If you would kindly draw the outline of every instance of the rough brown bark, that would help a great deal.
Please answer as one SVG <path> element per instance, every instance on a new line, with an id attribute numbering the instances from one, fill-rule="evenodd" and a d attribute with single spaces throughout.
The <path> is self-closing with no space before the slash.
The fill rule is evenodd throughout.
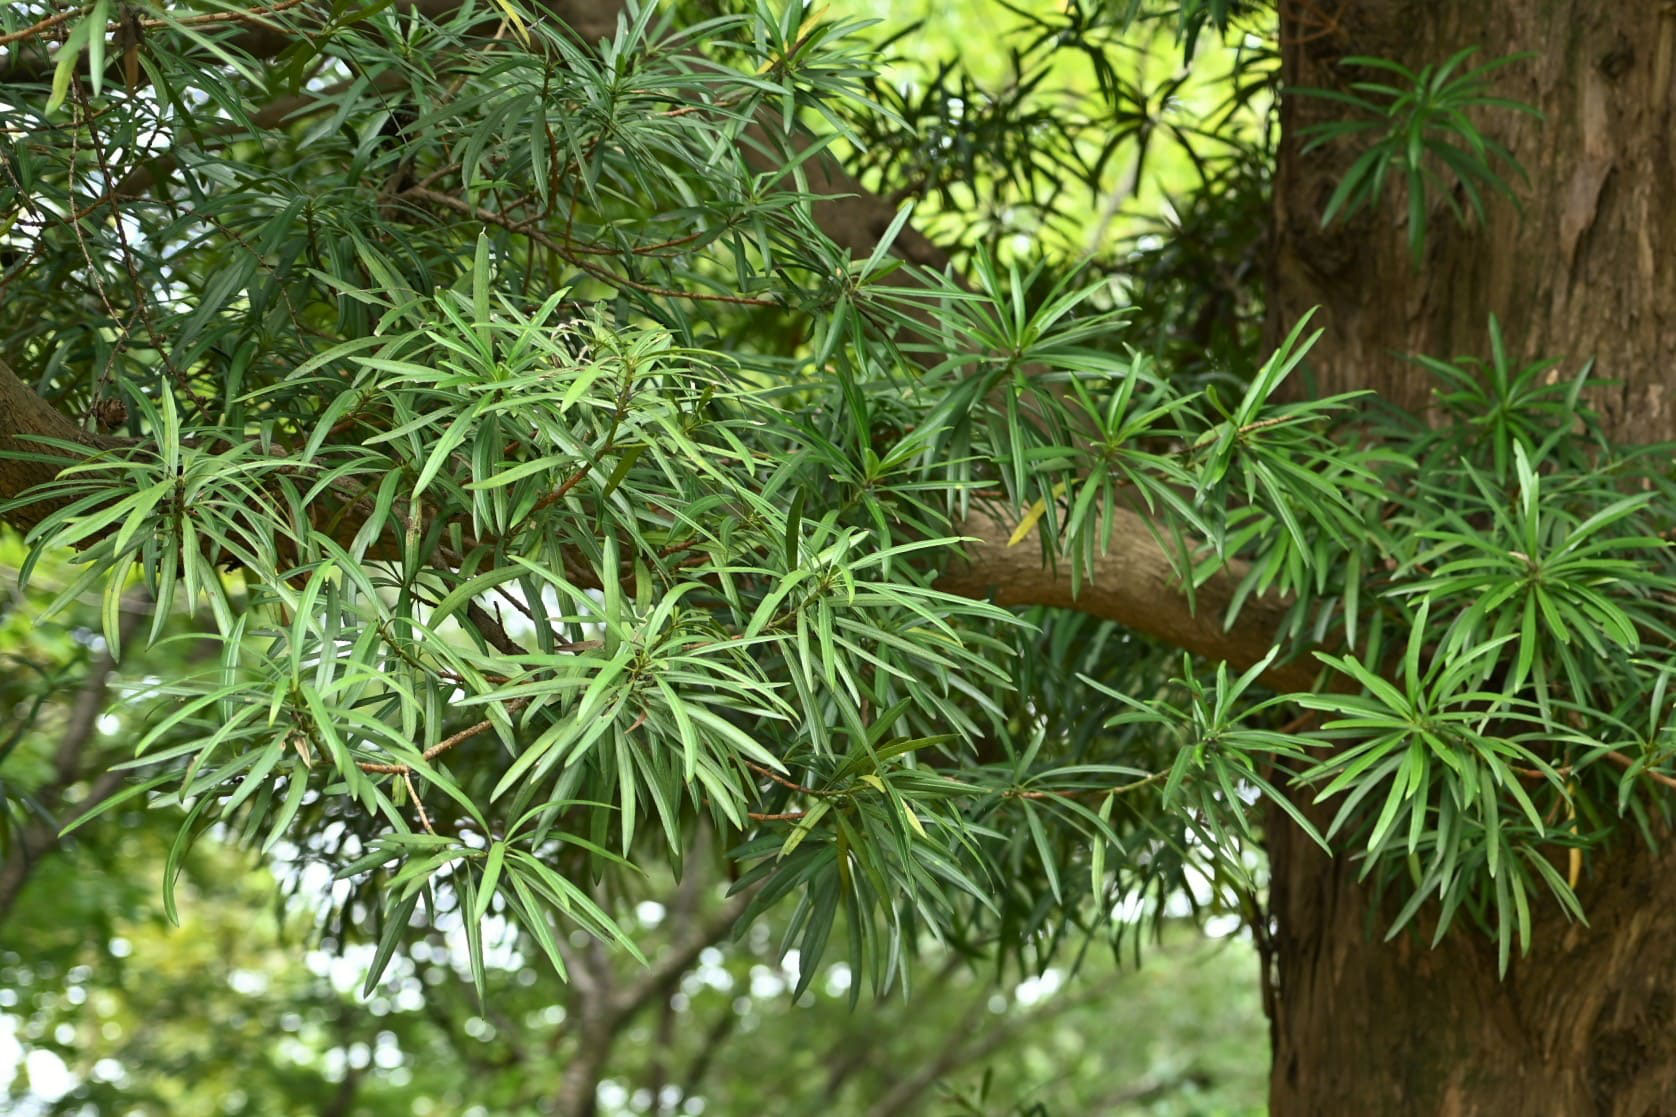
<path id="1" fill-rule="evenodd" d="M 967 563 L 950 569 L 938 582 L 936 588 L 1005 605 L 1047 605 L 1074 609 L 1108 619 L 1190 651 L 1226 661 L 1242 669 L 1261 660 L 1271 648 L 1286 611 L 1286 601 L 1273 596 L 1254 597 L 1245 604 L 1233 629 L 1222 624 L 1246 568 L 1236 560 L 1205 582 L 1190 600 L 1183 592 L 1168 553 L 1153 533 L 1155 529 L 1140 515 L 1120 507 L 1113 510 L 1112 531 L 1104 552 L 1095 557 L 1090 576 L 1077 594 L 1073 593 L 1066 559 L 1056 568 L 1043 565 L 1040 542 L 1033 534 L 1012 545 L 1010 524 L 975 510 L 958 528 L 974 540 L 967 547 Z M 1261 678 L 1276 690 L 1311 690 L 1320 666 L 1307 656 L 1272 664 Z"/>
<path id="2" fill-rule="evenodd" d="M 1343 151 L 1299 154 L 1298 128 L 1343 113 L 1342 106 L 1294 95 L 1285 106 L 1285 143 L 1276 189 L 1273 318 L 1288 327 L 1313 305 L 1328 336 L 1312 355 L 1323 394 L 1371 386 L 1405 409 L 1424 410 L 1430 384 L 1403 356 L 1488 355 L 1488 315 L 1497 314 L 1512 351 L 1524 359 L 1558 358 L 1567 372 L 1591 357 L 1619 384 L 1596 397 L 1616 435 L 1638 443 L 1670 438 L 1676 407 L 1669 370 L 1676 361 L 1676 226 L 1669 203 L 1676 167 L 1672 128 L 1672 61 L 1676 56 L 1676 7 L 1625 0 L 1504 0 L 1475 4 L 1436 4 L 1391 0 L 1357 0 L 1345 5 L 1299 5 L 1298 11 L 1340 9 L 1334 21 L 1289 22 L 1284 57 L 1287 81 L 1303 87 L 1340 87 L 1359 74 L 1337 64 L 1346 55 L 1380 55 L 1419 68 L 1476 45 L 1474 64 L 1519 51 L 1532 54 L 1495 77 L 1495 92 L 1540 108 L 1543 119 L 1498 110 L 1480 121 L 1524 164 L 1530 183 L 1518 186 L 1522 207 L 1492 199 L 1486 224 L 1462 229 L 1437 201 L 1430 208 L 1430 241 L 1420 267 L 1412 265 L 1406 246 L 1405 196 L 1395 191 L 1384 208 L 1322 231 L 1318 217 L 1348 162 Z"/>
<path id="3" fill-rule="evenodd" d="M 1326 333 L 1311 355 L 1322 393 L 1369 387 L 1410 410 L 1425 410 L 1430 384 L 1402 354 L 1487 355 L 1487 318 L 1494 312 L 1517 359 L 1561 358 L 1567 372 L 1592 355 L 1617 384 L 1596 397 L 1614 435 L 1636 441 L 1669 437 L 1676 343 L 1676 212 L 1669 205 L 1674 8 L 1619 0 L 1501 0 L 1480 4 L 1425 4 L 1395 0 L 1355 0 L 1345 5 L 1297 5 L 1283 23 L 1285 78 L 1294 86 L 1342 84 L 1344 55 L 1379 55 L 1419 67 L 1479 44 L 1478 62 L 1519 50 L 1535 54 L 1503 72 L 1495 91 L 1540 107 L 1544 122 L 1502 112 L 1482 121 L 1528 169 L 1522 212 L 1494 201 L 1486 227 L 1462 229 L 1435 203 L 1426 255 L 1418 268 L 1409 259 L 1401 194 L 1380 210 L 1323 231 L 1318 218 L 1351 152 L 1299 153 L 1298 128 L 1341 107 L 1297 97 L 1289 99 L 1276 193 L 1271 320 L 1281 330 L 1318 304 Z M 1532 953 L 1498 981 L 1494 950 L 1482 933 L 1459 928 L 1432 951 L 1424 938 L 1380 943 L 1385 924 L 1354 879 L 1360 865 L 1348 858 L 1329 860 L 1294 830 L 1278 822 L 1271 838 L 1275 1048 L 1270 1110 L 1277 1116 L 1361 1114 L 1556 1115 L 1676 1114 L 1676 851 L 1652 852 L 1627 835 L 1592 863 L 1578 890 L 1592 925 L 1569 927 L 1553 909 L 1537 914 Z"/>
<path id="4" fill-rule="evenodd" d="M 84 445 L 91 454 L 107 444 L 83 430 L 18 378 L 4 361 L 0 359 L 0 505 L 28 490 L 51 481 L 61 468 L 46 459 L 61 452 L 38 440 L 44 438 Z M 0 514 L 0 521 L 26 532 L 63 502 L 39 501 Z"/>
<path id="5" fill-rule="evenodd" d="M 1274 960 L 1278 976 L 1270 1111 L 1274 1117 L 1407 1114 L 1447 1117 L 1653 1117 L 1676 1112 L 1676 979 L 1669 962 L 1676 953 L 1676 921 L 1670 906 L 1676 872 L 1676 847 L 1655 854 L 1627 839 L 1606 852 L 1577 889 L 1591 925 L 1568 924 L 1553 907 L 1535 914 L 1531 954 L 1514 958 L 1506 978 L 1498 980 L 1494 943 L 1482 932 L 1460 927 L 1433 950 L 1429 933 L 1406 933 L 1389 943 L 1380 942 L 1390 911 L 1375 912 L 1349 858 L 1330 861 L 1296 828 L 1277 825 L 1270 846 Z"/>

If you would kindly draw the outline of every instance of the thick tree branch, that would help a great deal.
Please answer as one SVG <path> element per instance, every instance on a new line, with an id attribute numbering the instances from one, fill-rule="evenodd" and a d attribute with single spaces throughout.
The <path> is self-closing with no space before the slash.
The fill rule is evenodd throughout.
<path id="1" fill-rule="evenodd" d="M 1009 547 L 1010 526 L 984 513 L 975 513 L 960 529 L 978 541 L 968 546 L 968 562 L 951 570 L 938 582 L 941 589 L 1011 605 L 1039 604 L 1074 608 L 1115 621 L 1198 654 L 1225 659 L 1243 669 L 1268 654 L 1286 606 L 1278 599 L 1247 600 L 1236 628 L 1226 631 L 1221 623 L 1243 572 L 1237 565 L 1221 571 L 1198 589 L 1192 602 L 1179 586 L 1170 560 L 1143 516 L 1120 510 L 1115 514 L 1112 534 L 1080 593 L 1073 595 L 1067 570 L 1043 567 L 1039 540 L 1032 537 Z M 825 233 L 856 256 L 870 253 L 895 216 L 895 206 L 868 191 L 825 153 L 803 164 L 812 192 L 837 196 L 815 204 L 814 216 Z M 22 447 L 21 435 L 41 434 L 98 447 L 102 443 L 77 429 L 0 365 L 0 451 Z M 611 32 L 622 6 L 620 0 L 554 0 L 548 7 L 586 40 Z M 0 460 L 0 500 L 51 479 L 54 469 L 49 463 Z M 904 226 L 893 247 L 897 255 L 934 271 L 946 268 L 949 257 L 917 231 Z M 1310 662 L 1271 666 L 1264 681 L 1281 689 L 1309 689 L 1316 670 Z M 777 163 L 761 123 L 743 137 L 742 150 L 748 162 L 761 170 Z M 274 54 L 285 44 L 268 42 L 271 30 L 255 26 L 239 33 L 239 46 L 258 57 Z M 44 501 L 13 512 L 6 519 L 25 530 L 52 511 Z M 457 0 L 415 0 L 412 6 L 433 17 L 445 14 Z M 912 282 L 905 271 L 897 282 Z"/>
<path id="2" fill-rule="evenodd" d="M 625 1020 L 642 1009 L 661 992 L 665 991 L 691 967 L 703 951 L 725 938 L 744 911 L 755 889 L 734 895 L 712 913 L 685 938 L 662 955 L 631 984 L 617 991 L 612 998 L 612 1011 L 619 1020 Z"/>
<path id="3" fill-rule="evenodd" d="M 34 439 L 47 438 L 84 445 L 90 454 L 114 444 L 82 430 L 15 375 L 5 362 L 0 360 L 0 504 L 55 479 L 62 465 L 32 458 L 50 457 L 54 451 Z M 26 533 L 64 502 L 39 501 L 0 514 L 0 520 Z"/>
<path id="4" fill-rule="evenodd" d="M 825 197 L 812 205 L 812 215 L 819 228 L 836 244 L 849 251 L 852 257 L 864 259 L 870 255 L 897 216 L 898 207 L 886 199 L 870 192 L 826 151 L 802 164 L 811 193 Z M 948 254 L 908 223 L 900 229 L 892 245 L 895 256 L 935 272 L 943 271 L 951 264 Z M 746 130 L 739 147 L 747 165 L 761 174 L 785 166 L 785 158 L 767 138 L 771 129 L 777 131 L 783 126 L 777 121 L 771 125 L 759 122 Z M 898 271 L 888 278 L 891 283 L 914 284 L 911 272 Z M 806 144 L 808 140 L 794 135 L 793 144 Z"/>
<path id="5" fill-rule="evenodd" d="M 1114 621 L 1197 654 L 1224 660 L 1243 670 L 1269 653 L 1288 606 L 1282 598 L 1253 596 L 1245 601 L 1234 629 L 1224 628 L 1222 621 L 1245 572 L 1244 564 L 1233 561 L 1199 587 L 1191 601 L 1183 590 L 1169 556 L 1145 518 L 1120 506 L 1112 512 L 1112 532 L 1079 592 L 1073 595 L 1068 568 L 1051 569 L 1043 565 L 1039 541 L 1033 534 L 1010 546 L 1012 526 L 988 513 L 975 510 L 958 531 L 977 540 L 967 545 L 968 562 L 949 570 L 936 584 L 942 590 L 1006 605 L 1043 605 L 1070 608 Z M 1273 664 L 1263 675 L 1264 682 L 1279 690 L 1311 690 L 1318 667 L 1311 661 L 1295 660 Z"/>
<path id="6" fill-rule="evenodd" d="M 669 1056 L 676 1039 L 678 1016 L 674 994 L 675 978 L 663 983 L 659 1000 L 652 1052 L 647 1064 L 646 1089 L 653 1102 L 654 1112 L 660 1112 L 669 1078 Z M 710 857 L 710 830 L 701 824 L 696 833 L 686 863 L 687 868 L 666 910 L 665 918 L 674 926 L 687 927 L 694 923 L 706 886 L 714 886 L 714 880 L 696 869 L 701 860 Z"/>
<path id="7" fill-rule="evenodd" d="M 749 903 L 751 890 L 730 898 L 630 982 L 621 986 L 614 982 L 612 964 L 598 940 L 591 940 L 583 952 L 558 939 L 576 994 L 576 1021 L 572 1029 L 577 1042 L 549 1109 L 559 1117 L 592 1117 L 596 1110 L 596 1091 L 612 1052 L 627 1023 L 659 995 L 665 994 L 692 966 L 703 951 L 725 937 Z"/>
<path id="8" fill-rule="evenodd" d="M 866 1021 L 862 1027 L 847 1031 L 834 1049 L 841 1052 L 830 1064 L 824 1087 L 813 1103 L 805 1109 L 805 1113 L 825 1113 L 837 1110 L 847 1084 L 856 1073 L 870 1067 L 879 1055 L 894 1059 L 891 1053 L 880 1051 L 867 1040 L 867 1034 L 877 1028 L 876 1021 Z M 927 1003 L 937 1003 L 948 995 L 947 988 L 955 974 L 971 965 L 970 960 L 957 953 L 950 956 L 934 977 L 929 982 L 918 982 L 914 997 Z M 987 990 L 983 998 L 987 1001 L 989 994 Z"/>
<path id="9" fill-rule="evenodd" d="M 684 1099 L 698 1094 L 717 1054 L 722 1050 L 736 1029 L 742 1018 L 740 1014 L 736 1013 L 729 1002 L 717 1013 L 681 1079 L 678 1096 Z M 672 1112 L 669 1108 L 660 1105 L 656 1112 L 660 1114 Z"/>
<path id="10" fill-rule="evenodd" d="M 585 947 L 585 954 L 564 947 L 566 964 L 578 995 L 574 1001 L 575 1021 L 566 1027 L 576 1036 L 577 1044 L 565 1066 L 556 1091 L 549 1100 L 548 1111 L 559 1117 L 593 1117 L 597 1109 L 597 1090 L 622 1023 L 611 1011 L 611 965 L 601 941 L 592 938 Z"/>
<path id="11" fill-rule="evenodd" d="M 1226 660 L 1242 670 L 1267 654 L 1283 618 L 1287 602 L 1270 596 L 1247 599 L 1235 628 L 1224 629 L 1222 622 L 1244 571 L 1236 562 L 1214 575 L 1189 599 L 1179 584 L 1171 560 L 1144 516 L 1114 508 L 1112 533 L 1079 593 L 1072 593 L 1068 569 L 1045 567 L 1035 535 L 1009 546 L 1010 524 L 977 510 L 958 529 L 976 540 L 967 546 L 967 561 L 946 571 L 937 588 L 1006 605 L 1045 605 L 1071 608 L 1114 621 L 1197 654 Z M 109 443 L 87 434 L 31 390 L 0 361 L 0 450 L 40 454 L 42 448 L 27 436 L 46 436 L 100 450 Z M 0 457 L 0 502 L 53 479 L 58 470 L 52 463 Z M 1279 690 L 1311 690 L 1317 668 L 1311 661 L 1276 663 L 1264 675 L 1264 681 Z M 54 509 L 52 502 L 39 501 L 6 513 L 5 520 L 22 531 L 31 528 Z M 341 528 L 351 536 L 359 526 L 346 516 Z"/>

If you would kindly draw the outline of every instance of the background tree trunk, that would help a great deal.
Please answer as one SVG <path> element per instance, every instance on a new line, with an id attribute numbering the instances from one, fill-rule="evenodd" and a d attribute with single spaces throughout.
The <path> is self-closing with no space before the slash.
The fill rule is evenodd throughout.
<path id="1" fill-rule="evenodd" d="M 1427 408 L 1430 383 L 1404 354 L 1488 356 L 1488 316 L 1494 312 L 1516 362 L 1557 357 L 1562 377 L 1593 356 L 1613 385 L 1593 397 L 1614 436 L 1634 442 L 1670 438 L 1676 397 L 1676 210 L 1668 199 L 1676 173 L 1671 147 L 1676 7 L 1617 0 L 1497 0 L 1475 5 L 1353 0 L 1346 5 L 1283 5 L 1284 68 L 1290 86 L 1338 87 L 1359 77 L 1338 62 L 1345 55 L 1383 55 L 1417 69 L 1478 45 L 1473 64 L 1518 51 L 1536 52 L 1497 75 L 1494 92 L 1541 108 L 1543 120 L 1497 110 L 1480 121 L 1526 168 L 1522 213 L 1506 200 L 1492 200 L 1484 227 L 1461 228 L 1434 197 L 1425 257 L 1416 268 L 1407 244 L 1406 197 L 1395 190 L 1378 209 L 1322 230 L 1318 218 L 1354 151 L 1301 152 L 1299 130 L 1343 107 L 1294 95 L 1284 107 L 1284 143 L 1276 181 L 1271 324 L 1282 331 L 1317 304 L 1326 333 L 1311 355 L 1318 392 L 1370 388 L 1411 411 Z M 1571 927 L 1552 906 L 1535 914 L 1534 950 L 1498 981 L 1493 943 L 1463 925 L 1434 950 L 1425 931 L 1382 943 L 1389 920 L 1354 881 L 1360 865 L 1346 856 L 1331 861 L 1279 820 L 1271 838 L 1275 1045 L 1270 1107 L 1276 1116 L 1353 1114 L 1629 1115 L 1676 1114 L 1676 851 L 1651 852 L 1629 834 L 1590 858 L 1578 890 L 1592 925 Z"/>

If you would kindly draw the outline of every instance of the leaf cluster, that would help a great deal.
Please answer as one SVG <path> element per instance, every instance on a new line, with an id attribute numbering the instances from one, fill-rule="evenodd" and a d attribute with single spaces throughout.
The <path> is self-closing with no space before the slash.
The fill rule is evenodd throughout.
<path id="1" fill-rule="evenodd" d="M 430 15 L 374 7 L 316 28 L 301 9 L 273 13 L 297 45 L 262 67 L 229 29 L 147 39 L 147 87 L 8 89 L 0 200 L 23 261 L 5 275 L 0 328 L 19 371 L 69 408 L 120 414 L 125 440 L 60 474 L 23 575 L 70 547 L 83 568 L 47 613 L 101 590 L 106 646 L 121 650 L 120 594 L 139 581 L 159 603 L 146 642 L 175 638 L 166 618 L 200 617 L 205 657 L 133 694 L 135 784 L 100 807 L 185 811 L 163 872 L 171 886 L 196 837 L 212 826 L 270 854 L 286 841 L 330 862 L 345 884 L 331 933 L 378 943 L 371 983 L 414 927 L 460 919 L 477 984 L 485 984 L 484 924 L 505 918 L 559 971 L 571 931 L 635 951 L 624 900 L 649 869 L 683 870 L 699 830 L 722 833 L 754 918 L 777 904 L 808 975 L 833 943 L 882 990 L 923 942 L 1008 951 L 1037 965 L 1080 938 L 1138 939 L 1178 898 L 1260 922 L 1262 800 L 1404 892 L 1400 926 L 1436 896 L 1439 933 L 1464 912 L 1512 949 L 1543 890 L 1573 913 L 1576 873 L 1622 812 L 1646 826 L 1670 752 L 1663 708 L 1675 574 L 1652 510 L 1671 484 L 1658 455 L 1612 446 L 1587 408 L 1588 370 L 1562 383 L 1510 356 L 1494 326 L 1489 360 L 1426 358 L 1447 424 L 1369 420 L 1364 396 L 1311 399 L 1297 389 L 1316 335 L 1301 320 L 1271 353 L 1228 367 L 1174 361 L 1217 304 L 1184 295 L 1227 251 L 1249 252 L 1266 177 L 1251 160 L 1270 138 L 1240 115 L 1263 99 L 1269 61 L 1233 67 L 1204 131 L 1231 139 L 1178 223 L 1202 233 L 1194 252 L 1135 246 L 1128 276 L 1027 255 L 976 230 L 959 246 L 965 280 L 904 264 L 890 252 L 912 214 L 904 205 L 860 252 L 823 229 L 814 161 L 902 126 L 909 103 L 885 103 L 857 26 L 786 4 L 681 25 L 645 6 L 595 50 L 514 5 Z M 1213 580 L 1237 586 L 1220 622 L 1240 625 L 1260 600 L 1284 618 L 1257 665 L 1194 664 L 1103 621 L 1061 610 L 1014 611 L 938 588 L 963 555 L 973 511 L 999 519 L 1080 597 L 1140 519 L 1192 602 Z M 1462 56 L 1390 94 L 1371 159 L 1339 204 L 1378 193 L 1387 167 L 1425 177 L 1486 94 Z M 972 168 L 1027 184 L 1048 173 L 1010 134 L 1035 96 L 990 101 L 987 127 L 868 170 L 914 195 Z M 1025 31 L 1017 63 L 1046 55 L 1061 17 L 1089 42 L 1155 45 L 1145 19 L 1096 26 L 1078 8 Z M 1271 667 L 1320 664 L 1320 686 L 1280 696 L 1264 689 Z M 1113 164 L 1066 129 L 1044 159 L 1080 158 L 1093 181 Z M 1187 41 L 1231 6 L 1185 8 Z M 1175 127 L 1137 115 L 1134 142 Z M 70 445 L 25 450 L 63 462 Z"/>
<path id="2" fill-rule="evenodd" d="M 1428 230 L 1428 215 L 1434 197 L 1443 199 L 1457 222 L 1465 223 L 1467 214 L 1455 197 L 1457 186 L 1478 222 L 1485 221 L 1485 191 L 1492 191 L 1516 201 L 1516 193 L 1503 174 L 1504 167 L 1523 177 L 1523 171 L 1504 146 L 1484 134 L 1472 114 L 1491 107 L 1540 116 L 1529 104 L 1491 94 L 1490 75 L 1525 57 L 1511 54 L 1468 69 L 1462 69 L 1477 49 L 1469 46 L 1437 65 L 1414 70 L 1388 58 L 1347 56 L 1341 64 L 1373 71 L 1386 79 L 1351 82 L 1347 90 L 1300 88 L 1291 93 L 1326 100 L 1350 110 L 1348 115 L 1306 127 L 1306 152 L 1345 139 L 1360 148 L 1323 209 L 1322 225 L 1373 205 L 1384 196 L 1388 179 L 1400 176 L 1406 188 L 1408 242 L 1416 267 L 1422 258 Z"/>

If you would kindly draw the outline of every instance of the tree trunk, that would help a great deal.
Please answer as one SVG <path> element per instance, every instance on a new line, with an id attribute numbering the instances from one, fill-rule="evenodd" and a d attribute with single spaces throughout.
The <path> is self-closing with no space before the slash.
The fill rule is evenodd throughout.
<path id="1" fill-rule="evenodd" d="M 1275 974 L 1272 1115 L 1446 1115 L 1450 1117 L 1640 1117 L 1676 1113 L 1676 913 L 1676 848 L 1655 856 L 1627 839 L 1598 857 L 1596 872 L 1578 886 L 1592 925 L 1568 924 L 1553 907 L 1533 919 L 1533 949 L 1527 957 L 1515 956 L 1506 979 L 1497 979 L 1495 946 L 1486 934 L 1462 925 L 1431 949 L 1429 933 L 1405 932 L 1389 943 L 1381 942 L 1392 910 L 1378 911 L 1355 881 L 1356 864 L 1345 858 L 1329 861 L 1296 829 L 1286 829 L 1271 842 Z"/>
<path id="2" fill-rule="evenodd" d="M 1434 197 L 1424 258 L 1417 267 L 1408 253 L 1405 195 L 1395 190 L 1378 209 L 1322 230 L 1318 219 L 1354 150 L 1301 151 L 1300 128 L 1344 110 L 1328 101 L 1293 95 L 1284 107 L 1284 144 L 1276 180 L 1271 322 L 1280 331 L 1314 305 L 1327 332 L 1312 354 L 1315 389 L 1323 394 L 1365 387 L 1410 410 L 1425 411 L 1430 381 L 1404 354 L 1488 356 L 1488 317 L 1495 313 L 1514 361 L 1557 358 L 1562 377 L 1593 356 L 1613 385 L 1592 397 L 1615 437 L 1638 442 L 1670 437 L 1676 382 L 1676 211 L 1667 198 L 1676 174 L 1671 148 L 1676 6 L 1616 0 L 1487 0 L 1479 5 L 1353 0 L 1349 4 L 1283 4 L 1283 65 L 1290 87 L 1336 87 L 1365 78 L 1339 63 L 1345 55 L 1381 55 L 1417 69 L 1478 45 L 1473 64 L 1521 50 L 1535 53 L 1497 74 L 1494 92 L 1539 107 L 1543 120 L 1491 109 L 1479 123 L 1516 156 L 1529 175 L 1519 206 L 1491 198 L 1485 224 L 1463 229 Z M 1463 924 L 1431 950 L 1429 934 L 1381 942 L 1389 920 L 1354 881 L 1360 865 L 1346 856 L 1331 860 L 1278 821 L 1271 839 L 1275 1051 L 1270 1105 L 1275 1116 L 1348 1114 L 1631 1115 L 1676 1113 L 1676 852 L 1652 852 L 1628 833 L 1590 859 L 1578 889 L 1591 925 L 1570 926 L 1552 906 L 1536 914 L 1532 952 L 1498 980 L 1493 944 Z"/>

